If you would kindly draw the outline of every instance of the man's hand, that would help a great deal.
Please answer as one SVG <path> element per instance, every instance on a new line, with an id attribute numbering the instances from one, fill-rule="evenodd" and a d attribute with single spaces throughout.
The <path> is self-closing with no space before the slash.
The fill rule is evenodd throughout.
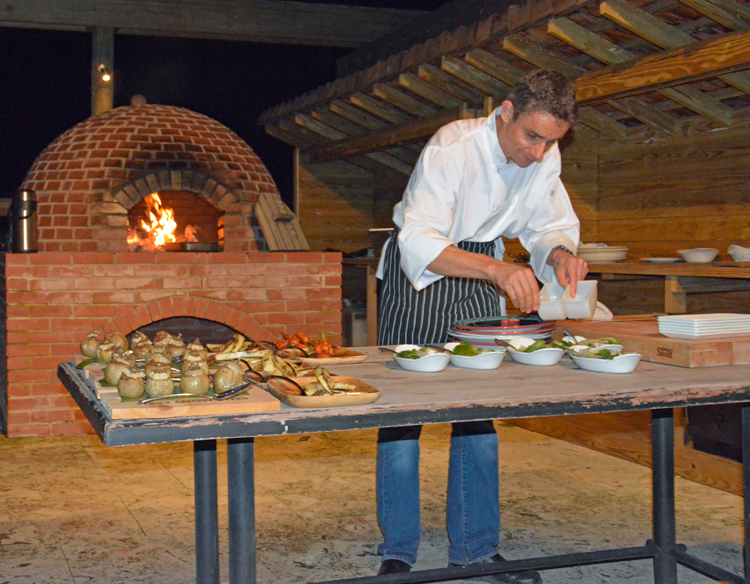
<path id="1" fill-rule="evenodd" d="M 492 279 L 508 296 L 513 305 L 525 314 L 538 310 L 540 305 L 540 290 L 535 275 L 531 269 L 513 264 L 497 261 L 493 267 Z"/>
<path id="2" fill-rule="evenodd" d="M 553 268 L 559 284 L 564 288 L 570 285 L 570 294 L 575 297 L 577 290 L 577 282 L 584 279 L 588 272 L 588 265 L 586 261 L 558 248 L 552 252 L 548 261 Z"/>

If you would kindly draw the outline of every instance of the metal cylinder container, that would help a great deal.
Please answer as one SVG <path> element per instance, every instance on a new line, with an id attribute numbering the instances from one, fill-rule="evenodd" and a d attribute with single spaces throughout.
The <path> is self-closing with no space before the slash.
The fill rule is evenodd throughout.
<path id="1" fill-rule="evenodd" d="M 35 191 L 22 189 L 15 192 L 9 211 L 10 218 L 11 240 L 11 251 L 15 253 L 28 253 L 37 251 L 37 203 Z"/>

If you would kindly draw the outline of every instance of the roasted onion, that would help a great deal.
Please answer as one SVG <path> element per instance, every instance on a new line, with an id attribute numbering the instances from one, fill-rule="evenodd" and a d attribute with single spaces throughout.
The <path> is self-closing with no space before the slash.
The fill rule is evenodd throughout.
<path id="1" fill-rule="evenodd" d="M 98 335 L 95 331 L 91 331 L 84 340 L 80 343 L 80 348 L 83 355 L 89 358 L 97 358 L 97 349 L 100 343 Z"/>

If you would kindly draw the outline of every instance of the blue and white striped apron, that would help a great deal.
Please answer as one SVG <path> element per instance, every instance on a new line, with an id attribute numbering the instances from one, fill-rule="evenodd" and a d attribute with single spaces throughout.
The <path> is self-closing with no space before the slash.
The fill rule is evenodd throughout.
<path id="1" fill-rule="evenodd" d="M 378 344 L 382 345 L 442 343 L 448 340 L 447 331 L 457 320 L 496 316 L 501 314 L 500 296 L 495 286 L 486 280 L 468 278 L 444 277 L 418 292 L 414 289 L 401 268 L 398 238 L 399 229 L 395 228 L 385 249 L 381 290 L 379 295 Z M 494 257 L 495 242 L 473 242 L 465 241 L 457 244 L 459 249 Z"/>

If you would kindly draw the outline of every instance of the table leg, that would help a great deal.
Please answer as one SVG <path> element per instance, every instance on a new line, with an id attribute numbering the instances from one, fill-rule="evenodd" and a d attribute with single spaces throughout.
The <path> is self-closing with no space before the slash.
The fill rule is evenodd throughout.
<path id="1" fill-rule="evenodd" d="M 653 494 L 653 528 L 654 542 L 659 551 L 654 559 L 654 580 L 656 584 L 677 584 L 677 561 L 671 553 L 676 545 L 675 503 L 674 486 L 674 440 L 673 413 L 671 409 L 652 410 L 652 460 Z"/>
<path id="2" fill-rule="evenodd" d="M 742 408 L 742 445 L 743 479 L 744 527 L 744 574 L 746 579 L 750 580 L 750 405 L 744 405 Z"/>
<path id="3" fill-rule="evenodd" d="M 194 441 L 194 475 L 195 497 L 195 534 L 196 556 L 196 584 L 219 584 L 218 510 L 217 483 L 217 467 L 216 440 Z"/>
<path id="4" fill-rule="evenodd" d="M 254 438 L 249 438 L 228 439 L 228 489 L 229 537 L 229 583 L 234 584 L 255 584 L 256 580 L 255 500 L 254 495 Z"/>

